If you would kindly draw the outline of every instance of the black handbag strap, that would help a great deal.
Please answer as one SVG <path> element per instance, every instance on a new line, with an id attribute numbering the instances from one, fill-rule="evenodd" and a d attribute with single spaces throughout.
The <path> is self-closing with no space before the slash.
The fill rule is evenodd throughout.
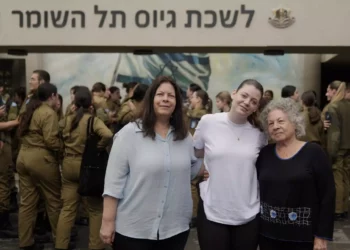
<path id="1" fill-rule="evenodd" d="M 94 122 L 94 117 L 92 116 L 90 116 L 88 120 L 87 131 L 87 137 L 89 137 L 93 134 L 94 134 L 93 126 Z"/>

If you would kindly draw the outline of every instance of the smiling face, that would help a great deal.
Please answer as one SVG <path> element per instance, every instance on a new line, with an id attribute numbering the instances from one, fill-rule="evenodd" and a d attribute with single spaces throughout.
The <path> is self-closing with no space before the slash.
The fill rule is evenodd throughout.
<path id="1" fill-rule="evenodd" d="M 194 109 L 201 105 L 202 101 L 200 97 L 198 97 L 197 92 L 193 92 L 193 93 L 190 99 L 191 108 Z"/>
<path id="2" fill-rule="evenodd" d="M 337 91 L 336 89 L 333 89 L 329 86 L 328 85 L 326 94 L 327 100 L 327 101 L 331 101 L 332 99 L 335 95 Z"/>
<path id="3" fill-rule="evenodd" d="M 165 82 L 160 85 L 156 91 L 153 102 L 154 110 L 157 118 L 162 117 L 170 118 L 174 111 L 176 106 L 176 95 L 175 90 L 171 83 L 169 82 Z"/>
<path id="4" fill-rule="evenodd" d="M 237 91 L 232 92 L 232 108 L 235 112 L 243 117 L 247 117 L 257 110 L 259 106 L 260 99 L 262 98 L 262 94 L 261 91 L 254 86 L 249 84 L 246 84 Z"/>
<path id="5" fill-rule="evenodd" d="M 268 126 L 268 131 L 270 136 L 275 142 L 279 142 L 283 141 L 288 140 L 294 136 L 295 136 L 295 133 L 296 129 L 294 125 L 289 119 L 286 113 L 278 109 L 276 109 L 271 111 L 268 115 L 268 120 L 267 118 Z"/>
<path id="6" fill-rule="evenodd" d="M 217 109 L 221 111 L 222 110 L 223 110 L 225 104 L 224 103 L 220 98 L 216 98 L 216 105 Z"/>

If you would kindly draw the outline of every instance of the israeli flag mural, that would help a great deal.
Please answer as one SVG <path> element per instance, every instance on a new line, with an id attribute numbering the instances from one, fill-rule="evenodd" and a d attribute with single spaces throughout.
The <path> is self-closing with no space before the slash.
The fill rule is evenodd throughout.
<path id="1" fill-rule="evenodd" d="M 170 54 L 166 53 L 164 54 L 144 55 L 120 54 L 114 73 L 114 80 L 119 83 L 138 82 L 140 83 L 151 84 L 156 77 L 161 75 L 170 76 L 175 79 L 182 89 L 186 89 L 191 83 L 195 83 L 199 85 L 204 89 L 208 89 L 209 83 L 209 79 L 211 74 L 210 59 L 209 54 L 198 54 L 174 53 Z"/>

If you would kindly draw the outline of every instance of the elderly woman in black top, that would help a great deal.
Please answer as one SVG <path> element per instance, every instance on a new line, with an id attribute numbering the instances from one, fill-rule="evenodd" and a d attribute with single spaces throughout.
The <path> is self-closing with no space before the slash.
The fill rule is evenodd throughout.
<path id="1" fill-rule="evenodd" d="M 286 250 L 311 249 L 327 249 L 327 241 L 332 240 L 333 232 L 333 220 L 335 201 L 335 187 L 330 162 L 322 148 L 317 143 L 306 143 L 297 139 L 305 133 L 303 115 L 299 110 L 299 106 L 292 100 L 288 98 L 270 102 L 261 114 L 261 121 L 268 135 L 277 143 L 268 145 L 262 149 L 256 162 L 260 187 L 261 213 L 261 229 L 260 250 L 267 250 L 281 249 Z"/>

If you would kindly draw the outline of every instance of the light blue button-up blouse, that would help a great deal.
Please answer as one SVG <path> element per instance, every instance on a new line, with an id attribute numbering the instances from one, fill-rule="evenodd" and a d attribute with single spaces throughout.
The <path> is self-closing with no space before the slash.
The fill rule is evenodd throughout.
<path id="1" fill-rule="evenodd" d="M 119 199 L 116 220 L 116 232 L 131 238 L 158 240 L 166 239 L 188 230 L 192 214 L 192 203 L 190 181 L 198 174 L 203 160 L 195 158 L 192 138 L 190 134 L 183 140 L 173 141 L 174 131 L 170 129 L 165 140 L 157 134 L 155 140 L 143 136 L 142 129 L 134 122 L 128 124 L 120 131 L 115 136 L 109 159 L 106 173 L 104 195 Z"/>

